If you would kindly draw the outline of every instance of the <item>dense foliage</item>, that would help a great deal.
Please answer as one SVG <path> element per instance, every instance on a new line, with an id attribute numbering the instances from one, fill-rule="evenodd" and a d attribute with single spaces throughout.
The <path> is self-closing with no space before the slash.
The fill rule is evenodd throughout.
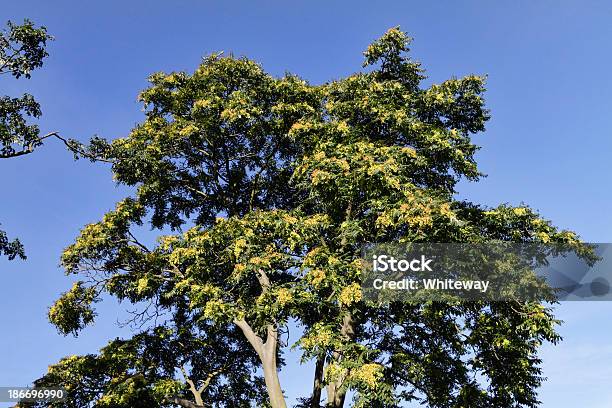
<path id="1" fill-rule="evenodd" d="M 21 77 L 30 78 L 32 70 L 41 67 L 44 59 L 47 55 L 46 44 L 52 38 L 48 35 L 45 27 L 37 27 L 27 19 L 21 26 L 8 21 L 8 28 L 0 33 L 0 75 L 8 74 L 17 79 Z M 42 138 L 37 125 L 28 123 L 27 118 L 38 118 L 41 114 L 40 106 L 29 93 L 19 97 L 0 96 L 0 158 L 14 157 L 29 153 L 42 144 Z"/>
<path id="2" fill-rule="evenodd" d="M 97 355 L 67 357 L 52 367 L 36 384 L 66 386 L 70 397 L 61 407 L 194 407 L 287 406 L 281 388 L 283 351 L 293 345 L 314 364 L 312 393 L 303 396 L 302 406 L 343 407 L 350 392 L 353 407 L 397 407 L 409 400 L 434 408 L 485 407 L 535 407 L 542 378 L 537 351 L 542 342 L 558 342 L 552 311 L 539 303 L 483 302 L 378 305 L 362 299 L 360 251 L 364 244 L 375 242 L 485 242 L 489 240 L 562 243 L 583 256 L 589 255 L 573 232 L 558 230 L 526 206 L 488 208 L 455 199 L 455 188 L 460 178 L 477 181 L 481 175 L 474 159 L 473 133 L 482 132 L 489 115 L 483 101 L 484 78 L 472 75 L 423 88 L 424 70 L 408 56 L 409 37 L 393 28 L 366 49 L 364 71 L 320 85 L 312 85 L 292 74 L 276 79 L 251 60 L 212 54 L 191 74 L 180 72 L 150 76 L 151 86 L 139 96 L 147 108 L 145 120 L 126 137 L 108 142 L 100 138 L 78 149 L 90 158 L 111 162 L 114 179 L 135 189 L 135 195 L 122 201 L 99 222 L 87 225 L 61 258 L 65 270 L 80 280 L 50 308 L 49 318 L 63 334 L 76 333 L 95 321 L 95 303 L 107 295 L 142 307 L 142 330 L 130 339 L 113 341 Z M 144 224 L 173 230 L 151 247 L 138 238 L 138 226 Z M 282 335 L 292 320 L 303 330 L 295 344 L 286 345 Z"/>
<path id="3" fill-rule="evenodd" d="M 20 26 L 9 21 L 5 30 L 0 32 L 0 75 L 7 74 L 17 79 L 21 77 L 31 78 L 31 71 L 42 66 L 44 59 L 47 55 L 46 44 L 51 38 L 44 27 L 36 27 L 31 21 L 27 20 Z M 13 97 L 0 95 L 0 159 L 15 157 L 29 153 L 42 144 L 45 136 L 41 136 L 37 125 L 28 123 L 28 118 L 38 118 L 41 114 L 40 106 L 31 95 L 27 94 L 20 97 Z M 25 258 L 23 247 L 18 240 L 9 240 L 5 232 L 0 230 L 0 255 L 4 255 L 11 259 L 18 257 Z"/>

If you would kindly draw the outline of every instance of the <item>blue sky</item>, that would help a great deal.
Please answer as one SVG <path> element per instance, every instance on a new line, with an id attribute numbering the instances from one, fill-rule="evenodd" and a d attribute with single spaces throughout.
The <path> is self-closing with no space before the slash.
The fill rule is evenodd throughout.
<path id="1" fill-rule="evenodd" d="M 359 70 L 362 50 L 389 27 L 399 25 L 415 38 L 412 55 L 424 63 L 431 83 L 466 74 L 488 74 L 487 103 L 493 114 L 486 133 L 474 137 L 482 149 L 477 156 L 482 170 L 490 176 L 477 184 L 461 184 L 459 196 L 488 205 L 528 203 L 561 227 L 576 230 L 587 242 L 612 242 L 609 177 L 612 172 L 612 121 L 612 82 L 609 75 L 612 51 L 612 3 L 601 1 L 386 1 L 194 1 L 24 1 L 3 1 L 0 20 L 29 18 L 47 26 L 56 39 L 49 47 L 51 56 L 30 81 L 0 80 L 1 94 L 33 93 L 43 105 L 42 129 L 85 140 L 95 134 L 110 138 L 124 136 L 143 115 L 135 95 L 146 86 L 146 77 L 154 71 L 194 70 L 203 55 L 222 50 L 256 59 L 273 75 L 291 71 L 316 84 Z M 70 284 L 57 265 L 61 250 L 72 241 L 84 224 L 95 221 L 129 190 L 114 185 L 107 167 L 73 160 L 63 147 L 51 142 L 28 158 L 0 161 L 3 184 L 0 202 L 0 218 L 3 228 L 26 243 L 28 262 L 0 262 L 0 386 L 26 385 L 45 371 L 47 365 L 68 354 L 93 352 L 108 340 L 127 333 L 116 326 L 116 306 L 103 305 L 97 324 L 76 339 L 60 337 L 46 319 L 46 309 Z M 545 374 L 550 378 L 540 393 L 545 408 L 583 407 L 600 408 L 612 406 L 611 303 L 577 302 L 560 305 L 559 316 L 567 322 L 560 330 L 566 340 L 560 346 L 543 348 Z M 281 375 L 288 395 L 306 394 L 312 380 L 297 368 Z"/>

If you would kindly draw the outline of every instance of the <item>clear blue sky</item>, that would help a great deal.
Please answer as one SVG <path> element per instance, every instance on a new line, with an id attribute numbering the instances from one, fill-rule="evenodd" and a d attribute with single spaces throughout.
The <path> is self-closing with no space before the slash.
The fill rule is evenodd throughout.
<path id="1" fill-rule="evenodd" d="M 467 74 L 489 74 L 487 100 L 493 116 L 486 132 L 475 139 L 483 148 L 478 155 L 481 169 L 490 176 L 479 184 L 462 184 L 460 196 L 489 205 L 527 202 L 561 227 L 574 229 L 588 242 L 612 242 L 609 177 L 612 173 L 612 79 L 609 72 L 612 61 L 612 3 L 604 1 L 384 1 L 196 1 L 116 0 L 95 1 L 3 1 L 0 20 L 29 18 L 48 27 L 57 40 L 48 47 L 51 55 L 44 68 L 28 81 L 0 81 L 1 94 L 33 93 L 43 105 L 44 116 L 40 123 L 43 131 L 59 130 L 65 135 L 85 140 L 95 133 L 110 138 L 124 136 L 142 117 L 141 109 L 135 95 L 146 86 L 145 78 L 154 71 L 193 70 L 204 55 L 221 50 L 254 58 L 275 75 L 289 70 L 316 84 L 359 70 L 362 50 L 389 27 L 399 25 L 414 37 L 413 56 L 422 61 L 433 82 Z M 0 219 L 4 229 L 24 240 L 29 256 L 28 262 L 0 262 L 0 386 L 26 385 L 45 371 L 47 365 L 68 354 L 94 352 L 109 339 L 127 333 L 116 327 L 116 307 L 103 305 L 98 323 L 76 339 L 60 337 L 46 319 L 46 309 L 70 283 L 57 266 L 61 250 L 71 242 L 84 224 L 95 221 L 127 192 L 114 186 L 108 168 L 74 160 L 60 145 L 51 142 L 30 157 L 0 161 L 2 180 Z M 545 375 L 550 378 L 540 393 L 545 408 L 577 407 L 604 408 L 612 406 L 612 326 L 611 303 L 563 303 L 558 313 L 567 323 L 560 329 L 566 340 L 560 347 L 543 349 Z M 296 369 L 281 376 L 288 395 L 306 394 L 312 379 Z"/>

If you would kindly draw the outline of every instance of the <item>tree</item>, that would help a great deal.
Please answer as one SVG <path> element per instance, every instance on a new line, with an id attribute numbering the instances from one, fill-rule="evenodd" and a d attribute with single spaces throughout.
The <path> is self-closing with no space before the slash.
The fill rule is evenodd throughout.
<path id="1" fill-rule="evenodd" d="M 41 114 L 40 106 L 30 94 L 24 94 L 23 96 L 15 98 L 7 96 L 0 96 L 0 158 L 11 158 L 31 153 L 34 149 L 42 144 L 44 140 L 52 135 L 41 136 L 37 125 L 28 123 L 28 118 L 38 118 Z M 52 37 L 48 35 L 45 27 L 36 27 L 30 20 L 25 20 L 21 26 L 8 21 L 6 30 L 0 32 L 0 75 L 9 74 L 17 79 L 21 77 L 31 78 L 31 71 L 42 66 L 44 59 L 47 55 L 46 44 Z M 0 253 L 12 260 L 17 257 L 25 259 L 24 248 L 18 240 L 10 241 L 4 231 L 0 231 Z"/>
<path id="2" fill-rule="evenodd" d="M 151 86 L 139 96 L 147 108 L 146 119 L 126 137 L 109 142 L 99 138 L 78 149 L 90 158 L 110 162 L 116 181 L 136 188 L 136 194 L 122 201 L 98 223 L 87 225 L 61 258 L 66 272 L 82 278 L 50 308 L 49 318 L 63 334 L 76 333 L 95 320 L 95 304 L 105 294 L 139 305 L 152 305 L 142 312 L 166 318 L 132 339 L 112 341 L 98 356 L 70 357 L 53 366 L 36 384 L 67 386 L 70 406 L 133 406 L 129 399 L 136 395 L 149 406 L 262 406 L 263 401 L 249 398 L 263 391 L 253 370 L 260 367 L 268 403 L 273 408 L 286 407 L 279 374 L 282 367 L 283 335 L 291 318 L 302 326 L 298 347 L 306 360 L 315 360 L 312 393 L 303 397 L 301 406 L 343 408 L 349 389 L 354 396 L 353 407 L 397 407 L 406 401 L 418 401 L 430 407 L 537 407 L 537 387 L 543 382 L 537 350 L 543 341 L 558 342 L 552 310 L 539 302 L 468 302 L 377 305 L 362 298 L 360 248 L 371 242 L 485 242 L 489 240 L 558 243 L 586 258 L 593 256 L 573 232 L 558 230 L 527 206 L 487 208 L 453 198 L 459 179 L 479 180 L 471 135 L 482 131 L 489 116 L 483 102 L 484 78 L 472 75 L 423 88 L 424 70 L 408 56 L 410 39 L 395 27 L 367 48 L 363 72 L 320 85 L 312 85 L 292 74 L 275 79 L 249 59 L 211 55 L 191 75 L 181 72 L 151 75 Z M 220 388 L 233 380 L 217 368 L 227 362 L 231 373 L 251 380 L 232 383 L 245 398 L 238 403 L 222 392 L 197 393 L 202 386 Z M 135 227 L 144 223 L 174 230 L 149 248 L 138 239 Z M 187 348 L 172 340 L 188 335 Z M 229 362 L 222 357 L 234 351 Z M 121 346 L 121 353 L 109 352 Z"/>

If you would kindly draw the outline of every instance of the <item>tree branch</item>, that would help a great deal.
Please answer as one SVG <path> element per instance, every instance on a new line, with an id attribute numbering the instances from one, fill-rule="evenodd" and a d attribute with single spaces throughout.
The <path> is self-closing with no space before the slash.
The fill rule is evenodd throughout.
<path id="1" fill-rule="evenodd" d="M 264 344 L 261 338 L 254 332 L 249 324 L 243 319 L 234 319 L 234 323 L 240 328 L 245 336 L 249 342 L 253 347 L 259 356 L 263 362 L 264 356 Z"/>
<path id="2" fill-rule="evenodd" d="M 183 365 L 180 368 L 186 382 L 189 386 L 192 393 L 198 405 L 202 405 L 203 403 L 201 395 L 201 391 L 198 390 L 194 382 L 188 375 L 186 370 Z"/>
<path id="3" fill-rule="evenodd" d="M 94 156 L 85 150 L 77 146 L 69 140 L 63 137 L 56 131 L 54 131 L 39 137 L 25 145 L 22 150 L 9 153 L 0 154 L 0 159 L 13 158 L 33 153 L 38 144 L 42 143 L 47 138 L 54 137 L 61 141 L 71 152 L 78 156 L 80 155 L 93 161 L 97 161 L 109 163 L 113 163 L 113 161 Z"/>
<path id="4" fill-rule="evenodd" d="M 223 367 L 209 374 L 202 384 L 198 390 L 200 394 L 204 392 L 209 385 L 213 378 L 225 371 L 226 367 L 226 366 Z"/>

